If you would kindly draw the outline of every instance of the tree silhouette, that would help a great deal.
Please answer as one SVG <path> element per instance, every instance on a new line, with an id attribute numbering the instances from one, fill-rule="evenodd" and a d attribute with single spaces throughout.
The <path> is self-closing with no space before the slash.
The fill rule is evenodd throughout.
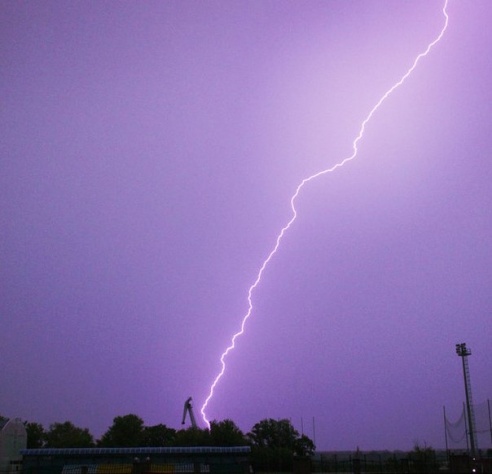
<path id="1" fill-rule="evenodd" d="M 210 432 L 211 444 L 214 446 L 242 446 L 246 444 L 246 438 L 242 431 L 237 426 L 232 420 L 228 419 L 221 421 L 212 421 L 210 425 Z"/>
<path id="2" fill-rule="evenodd" d="M 94 440 L 88 429 L 76 427 L 73 423 L 67 421 L 63 423 L 51 423 L 49 431 L 45 434 L 46 445 L 44 446 L 51 448 L 75 448 L 90 447 L 94 446 Z"/>
<path id="3" fill-rule="evenodd" d="M 163 424 L 159 424 L 154 426 L 145 426 L 143 429 L 141 439 L 141 446 L 154 447 L 158 447 L 173 446 L 175 442 L 176 434 L 176 430 L 168 427 Z"/>
<path id="4" fill-rule="evenodd" d="M 46 433 L 43 426 L 39 423 L 31 422 L 26 422 L 25 426 L 27 434 L 27 448 L 30 449 L 42 448 L 45 444 L 46 440 Z"/>
<path id="5" fill-rule="evenodd" d="M 113 419 L 113 424 L 103 435 L 97 445 L 104 447 L 137 447 L 141 445 L 143 441 L 143 437 L 144 423 L 142 419 L 136 415 L 133 414 L 129 414 L 124 416 L 118 416 Z"/>
<path id="6" fill-rule="evenodd" d="M 252 463 L 255 469 L 261 471 L 292 471 L 294 456 L 307 456 L 314 453 L 315 447 L 313 442 L 305 435 L 299 436 L 299 432 L 293 427 L 290 421 L 286 419 L 276 420 L 270 418 L 262 420 L 254 425 L 248 436 L 251 441 L 252 447 Z"/>

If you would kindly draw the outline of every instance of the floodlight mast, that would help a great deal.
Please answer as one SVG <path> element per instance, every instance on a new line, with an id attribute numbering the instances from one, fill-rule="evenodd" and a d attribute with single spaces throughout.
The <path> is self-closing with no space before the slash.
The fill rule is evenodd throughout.
<path id="1" fill-rule="evenodd" d="M 471 350 L 466 347 L 466 343 L 456 344 L 456 354 L 462 358 L 465 391 L 467 412 L 470 447 L 471 455 L 475 456 L 477 449 L 478 449 L 475 436 L 476 435 L 475 426 L 475 421 L 471 388 L 470 376 L 467 357 L 471 354 Z"/>

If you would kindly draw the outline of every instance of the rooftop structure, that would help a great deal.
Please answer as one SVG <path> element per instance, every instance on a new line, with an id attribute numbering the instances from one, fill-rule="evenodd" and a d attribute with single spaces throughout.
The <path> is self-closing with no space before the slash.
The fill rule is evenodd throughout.
<path id="1" fill-rule="evenodd" d="M 220 473 L 243 474 L 249 473 L 249 465 L 250 447 L 245 445 L 240 447 L 158 447 L 108 448 L 26 449 L 21 451 L 24 471 L 30 474 L 151 474 L 176 473 Z"/>

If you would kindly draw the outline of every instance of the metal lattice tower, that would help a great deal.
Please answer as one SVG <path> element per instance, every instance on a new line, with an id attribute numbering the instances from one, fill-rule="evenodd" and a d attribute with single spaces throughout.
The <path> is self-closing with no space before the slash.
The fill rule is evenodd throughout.
<path id="1" fill-rule="evenodd" d="M 470 450 L 473 457 L 475 455 L 478 448 L 475 435 L 476 435 L 475 426 L 476 426 L 474 413 L 469 369 L 467 357 L 471 354 L 471 350 L 466 347 L 466 343 L 459 344 L 456 344 L 456 354 L 462 358 L 465 389 L 469 436 L 470 444 Z"/>

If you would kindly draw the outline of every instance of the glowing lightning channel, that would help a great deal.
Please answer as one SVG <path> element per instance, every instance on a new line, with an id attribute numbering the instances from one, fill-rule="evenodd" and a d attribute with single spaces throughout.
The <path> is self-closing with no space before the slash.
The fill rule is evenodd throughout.
<path id="1" fill-rule="evenodd" d="M 393 91 L 400 87 L 413 71 L 416 67 L 421 58 L 425 57 L 430 51 L 442 38 L 447 28 L 449 18 L 447 12 L 447 6 L 449 0 L 445 0 L 442 12 L 445 18 L 444 25 L 436 39 L 430 43 L 424 51 L 418 55 L 411 66 L 398 82 L 393 85 L 379 100 L 369 113 L 361 125 L 359 133 L 352 143 L 353 153 L 348 157 L 344 159 L 330 168 L 325 169 L 302 180 L 298 186 L 290 201 L 292 212 L 292 217 L 288 222 L 281 230 L 276 239 L 275 246 L 264 261 L 260 268 L 255 281 L 249 288 L 248 293 L 248 309 L 242 321 L 240 330 L 234 334 L 229 345 L 220 357 L 221 369 L 211 385 L 209 393 L 201 409 L 201 413 L 204 421 L 210 429 L 210 423 L 206 416 L 205 410 L 214 393 L 217 384 L 224 374 L 226 367 L 225 358 L 235 347 L 236 340 L 244 333 L 246 322 L 251 315 L 253 309 L 252 296 L 253 292 L 260 282 L 264 271 L 271 260 L 279 248 L 283 236 L 297 218 L 297 212 L 295 206 L 295 202 L 302 188 L 309 182 L 321 176 L 332 172 L 341 167 L 356 157 L 358 152 L 357 144 L 362 138 L 364 134 L 366 125 L 371 119 L 374 114 Z"/>

